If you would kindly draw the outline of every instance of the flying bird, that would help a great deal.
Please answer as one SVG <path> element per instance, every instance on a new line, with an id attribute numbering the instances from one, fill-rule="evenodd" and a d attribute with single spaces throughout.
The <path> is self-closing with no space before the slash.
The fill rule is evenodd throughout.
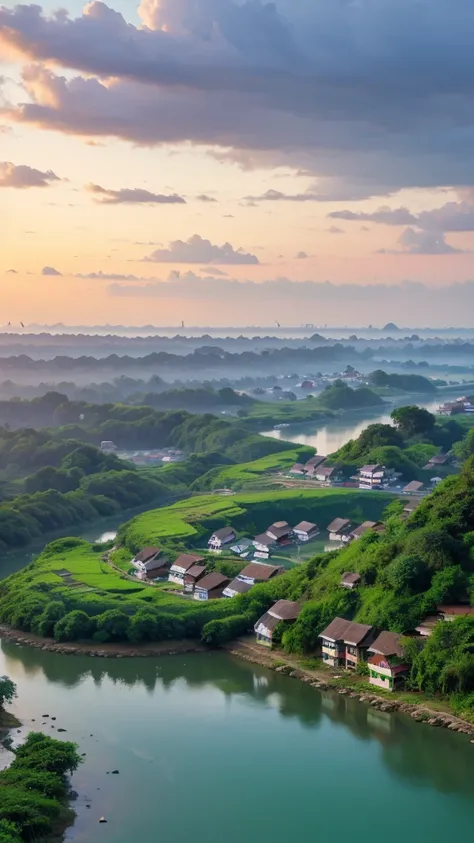
<path id="1" fill-rule="evenodd" d="M 23 322 L 20 321 L 20 324 L 23 329 L 25 327 Z"/>

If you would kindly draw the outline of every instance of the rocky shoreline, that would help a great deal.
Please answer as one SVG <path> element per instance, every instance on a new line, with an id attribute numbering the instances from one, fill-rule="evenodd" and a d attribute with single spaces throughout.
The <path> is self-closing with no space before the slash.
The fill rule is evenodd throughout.
<path id="1" fill-rule="evenodd" d="M 474 746 L 474 724 L 468 722 L 451 714 L 437 711 L 422 703 L 409 703 L 368 692 L 361 692 L 342 687 L 330 679 L 322 679 L 313 672 L 298 668 L 290 664 L 282 664 L 279 657 L 272 656 L 270 652 L 256 653 L 253 648 L 239 641 L 236 647 L 235 642 L 226 648 L 229 653 L 245 661 L 259 664 L 273 670 L 277 673 L 289 676 L 322 691 L 328 691 L 353 698 L 364 704 L 383 712 L 399 712 L 407 715 L 417 722 L 426 724 L 432 727 L 445 728 L 471 737 L 471 742 Z"/>
<path id="2" fill-rule="evenodd" d="M 22 632 L 0 624 L 0 639 L 6 639 L 14 643 L 32 647 L 40 650 L 67 655 L 71 655 L 106 658 L 142 658 L 198 652 L 203 652 L 208 649 L 198 641 L 190 640 L 172 641 L 142 644 L 138 646 L 118 643 L 101 644 L 70 642 L 57 642 L 51 638 L 41 638 L 30 633 Z"/>

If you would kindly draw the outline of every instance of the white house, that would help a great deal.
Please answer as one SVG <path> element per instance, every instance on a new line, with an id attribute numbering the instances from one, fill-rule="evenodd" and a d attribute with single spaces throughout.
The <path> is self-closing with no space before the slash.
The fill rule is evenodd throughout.
<path id="1" fill-rule="evenodd" d="M 273 523 L 266 531 L 266 533 L 275 543 L 280 543 L 284 542 L 288 540 L 292 533 L 292 529 L 286 520 Z"/>
<path id="2" fill-rule="evenodd" d="M 208 542 L 209 549 L 215 551 L 219 551 L 223 546 L 232 542 L 236 539 L 236 532 L 230 525 L 216 530 L 211 536 Z"/>
<path id="3" fill-rule="evenodd" d="M 204 562 L 204 557 L 194 554 L 181 554 L 170 568 L 169 581 L 184 586 L 184 582 L 185 574 L 194 566 Z"/>
<path id="4" fill-rule="evenodd" d="M 229 583 L 229 585 L 224 589 L 223 593 L 223 597 L 230 598 L 237 596 L 237 595 L 247 593 L 253 586 L 253 584 L 249 582 L 245 582 L 241 580 L 237 577 Z"/>
<path id="5" fill-rule="evenodd" d="M 308 541 L 312 539 L 320 533 L 319 529 L 317 525 L 311 522 L 303 521 L 295 526 L 293 531 L 296 537 L 300 541 Z"/>
<path id="6" fill-rule="evenodd" d="M 253 541 L 253 545 L 258 553 L 264 554 L 267 559 L 270 554 L 271 547 L 275 545 L 274 539 L 270 538 L 266 532 L 255 537 Z"/>

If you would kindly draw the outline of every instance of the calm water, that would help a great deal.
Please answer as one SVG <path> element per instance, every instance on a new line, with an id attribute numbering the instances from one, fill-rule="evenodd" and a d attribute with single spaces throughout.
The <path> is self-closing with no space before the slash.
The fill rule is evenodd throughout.
<path id="1" fill-rule="evenodd" d="M 72 782 L 79 794 L 76 804 L 77 820 L 67 837 L 85 843 L 132 843 L 191 843 L 283 843 L 315 840 L 319 843 L 398 843 L 402 834 L 404 843 L 441 843 L 453 839 L 471 839 L 474 820 L 474 749 L 467 738 L 420 726 L 405 717 L 375 712 L 349 699 L 319 692 L 293 680 L 218 653 L 155 659 L 110 661 L 45 653 L 4 642 L 0 654 L 0 674 L 6 672 L 17 682 L 20 696 L 15 708 L 26 730 L 39 727 L 54 735 L 50 720 L 41 718 L 42 713 L 58 717 L 54 725 L 68 730 L 62 737 L 77 741 L 87 758 Z M 98 826 L 102 814 L 109 824 Z M 106 775 L 117 768 L 120 775 Z"/>
<path id="2" fill-rule="evenodd" d="M 435 400 L 412 399 L 408 397 L 383 409 L 369 410 L 348 413 L 338 418 L 332 419 L 327 425 L 317 427 L 315 422 L 305 424 L 293 425 L 282 430 L 274 430 L 266 431 L 263 435 L 313 447 L 321 454 L 327 455 L 336 451 L 350 440 L 357 438 L 368 425 L 374 423 L 391 424 L 390 415 L 395 406 L 399 406 L 414 403 L 427 409 L 431 412 L 435 412 L 444 399 L 439 397 Z"/>

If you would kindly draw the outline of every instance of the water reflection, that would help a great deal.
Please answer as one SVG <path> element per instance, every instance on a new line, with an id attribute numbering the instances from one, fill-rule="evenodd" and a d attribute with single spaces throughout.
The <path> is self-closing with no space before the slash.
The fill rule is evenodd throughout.
<path id="1" fill-rule="evenodd" d="M 397 777 L 417 786 L 431 786 L 443 793 L 457 793 L 474 800 L 474 779 L 472 775 L 473 750 L 467 738 L 441 730 L 428 729 L 401 715 L 378 712 L 350 698 L 327 692 L 320 692 L 304 684 L 255 665 L 232 658 L 222 653 L 194 654 L 156 659 L 105 659 L 76 656 L 69 657 L 15 645 L 4 640 L 1 645 L 3 664 L 0 669 L 22 685 L 42 679 L 53 685 L 72 691 L 82 684 L 90 681 L 113 701 L 113 687 L 122 685 L 128 688 L 143 687 L 152 695 L 158 687 L 167 692 L 182 683 L 184 689 L 216 688 L 228 701 L 242 695 L 258 706 L 265 705 L 277 710 L 282 718 L 297 719 L 305 729 L 318 730 L 330 726 L 343 730 L 347 729 L 358 742 L 367 745 L 376 743 L 380 749 L 382 761 Z M 65 698 L 68 704 L 74 704 L 74 696 Z"/>

